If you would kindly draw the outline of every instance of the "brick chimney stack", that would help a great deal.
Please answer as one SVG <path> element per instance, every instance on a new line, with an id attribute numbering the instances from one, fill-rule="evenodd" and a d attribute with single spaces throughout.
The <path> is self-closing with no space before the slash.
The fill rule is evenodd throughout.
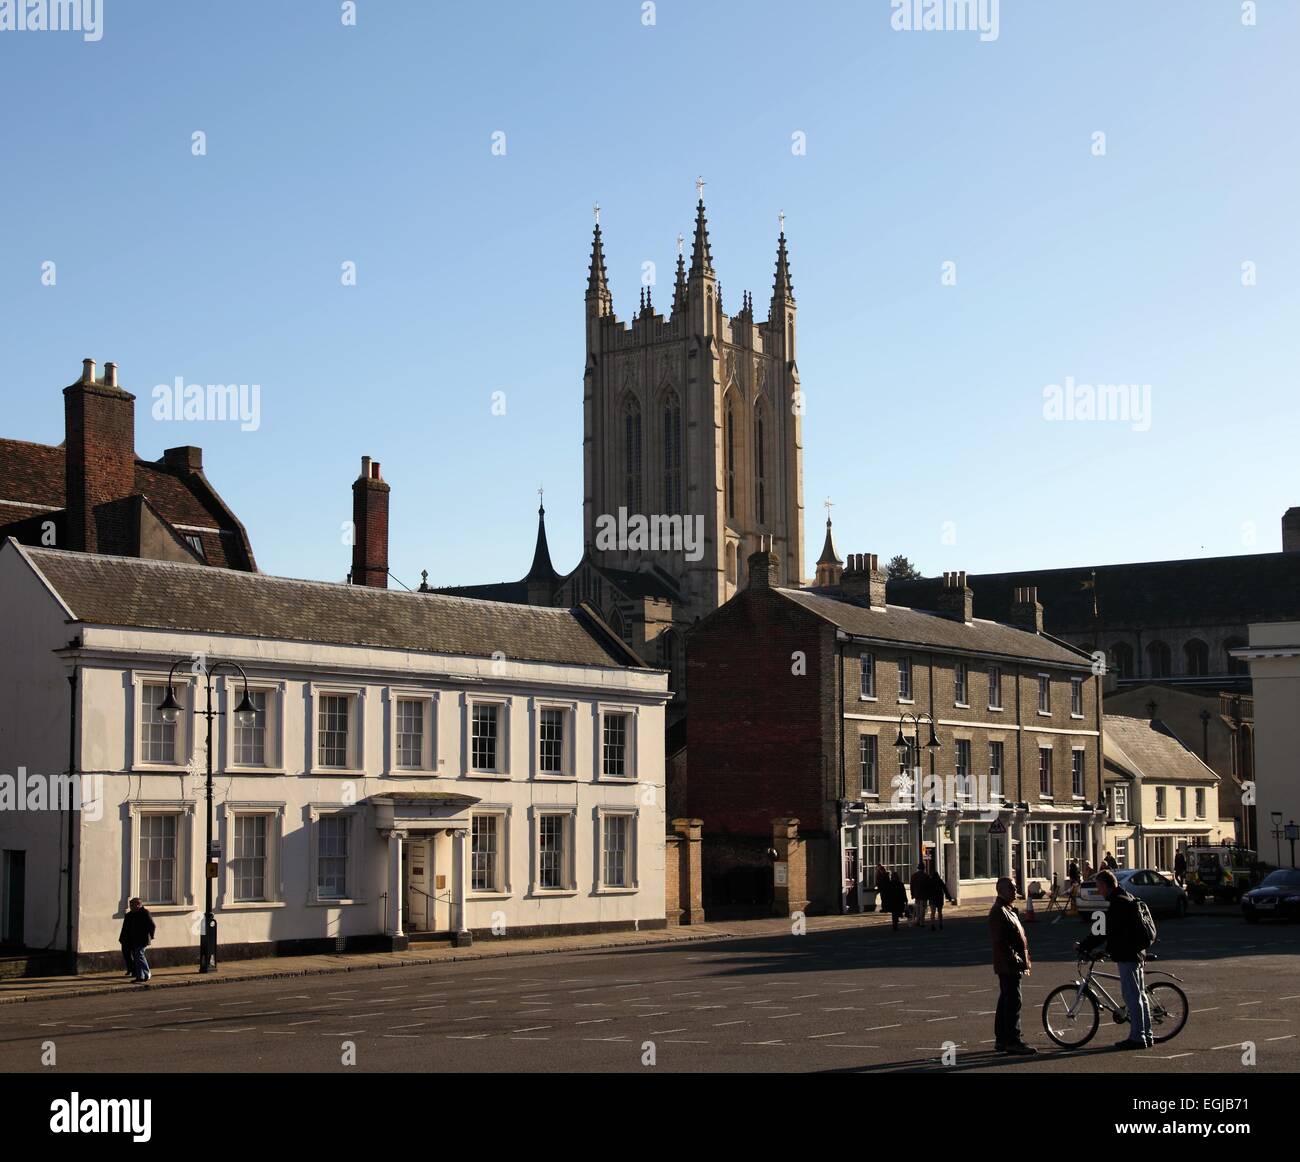
<path id="1" fill-rule="evenodd" d="M 967 575 L 965 571 L 958 572 L 945 572 L 943 576 L 943 586 L 938 596 L 937 606 L 940 613 L 955 620 L 968 624 L 973 621 L 973 592 L 967 584 Z"/>
<path id="2" fill-rule="evenodd" d="M 1300 507 L 1291 507 L 1284 515 L 1282 519 L 1282 548 L 1284 552 L 1300 552 Z"/>
<path id="3" fill-rule="evenodd" d="M 107 362 L 103 381 L 96 381 L 96 361 L 85 358 L 81 378 L 65 389 L 65 485 L 66 531 L 64 548 L 84 552 L 125 552 L 127 529 L 117 527 L 124 515 L 95 511 L 101 506 L 127 497 L 135 493 L 134 396 L 117 386 L 117 365 Z"/>
<path id="4" fill-rule="evenodd" d="M 362 458 L 360 475 L 353 485 L 354 504 L 353 509 L 354 537 L 352 568 L 350 578 L 352 584 L 387 588 L 388 569 L 389 485 L 381 479 L 380 464 L 366 456 Z"/>
<path id="5" fill-rule="evenodd" d="M 878 556 L 873 553 L 848 554 L 840 583 L 840 589 L 850 595 L 867 598 L 872 609 L 884 609 L 886 604 L 887 574 L 878 567 Z"/>
<path id="6" fill-rule="evenodd" d="M 747 558 L 748 574 L 748 589 L 769 589 L 779 586 L 779 571 L 780 561 L 773 548 L 773 537 L 769 534 L 760 538 L 760 549 Z"/>
<path id="7" fill-rule="evenodd" d="M 1038 634 L 1043 633 L 1043 607 L 1038 601 L 1036 587 L 1017 587 L 1014 591 L 1013 601 L 1010 613 L 1010 624 L 1019 629 Z"/>

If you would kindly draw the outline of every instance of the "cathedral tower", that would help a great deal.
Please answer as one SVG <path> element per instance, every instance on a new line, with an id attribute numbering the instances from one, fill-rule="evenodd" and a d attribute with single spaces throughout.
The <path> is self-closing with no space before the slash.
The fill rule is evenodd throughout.
<path id="1" fill-rule="evenodd" d="M 701 181 L 689 268 L 680 239 L 670 314 L 659 314 L 651 300 L 656 287 L 643 288 L 637 313 L 628 324 L 614 315 L 597 210 L 586 298 L 586 359 L 584 375 L 584 538 L 588 557 L 600 567 L 634 571 L 655 570 L 671 577 L 681 596 L 672 620 L 687 624 L 717 608 L 745 584 L 746 559 L 768 538 L 779 563 L 775 584 L 801 584 L 803 532 L 801 398 L 796 357 L 796 314 L 783 221 L 777 244 L 775 276 L 767 320 L 755 321 L 752 297 L 745 292 L 739 313 L 727 315 L 711 253 Z M 651 534 L 650 545 L 636 539 L 638 515 L 645 522 L 640 528 L 684 534 L 669 544 Z"/>

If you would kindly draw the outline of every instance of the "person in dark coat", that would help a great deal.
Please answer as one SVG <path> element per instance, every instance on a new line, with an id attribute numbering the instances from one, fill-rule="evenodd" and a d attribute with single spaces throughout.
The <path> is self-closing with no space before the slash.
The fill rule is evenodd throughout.
<path id="1" fill-rule="evenodd" d="M 945 881 L 936 869 L 928 875 L 927 894 L 928 900 L 931 910 L 931 930 L 935 930 L 935 922 L 937 918 L 937 926 L 940 931 L 943 927 L 943 909 L 945 901 L 956 904 L 955 898 L 950 895 Z"/>
<path id="2" fill-rule="evenodd" d="M 988 919 L 993 955 L 993 967 L 1001 986 L 995 1017 L 995 1046 L 998 1051 L 1018 1055 L 1033 1055 L 1038 1051 L 1024 1043 L 1021 1028 L 1022 978 L 1030 974 L 1032 967 L 1027 938 L 1014 905 L 1016 894 L 1014 882 L 1005 876 L 996 881 L 997 898 L 990 911 Z"/>
<path id="3" fill-rule="evenodd" d="M 1186 855 L 1184 850 L 1180 849 L 1177 853 L 1175 858 L 1174 865 L 1175 876 L 1177 881 L 1180 886 L 1185 886 L 1186 882 L 1187 867 L 1188 867 Z"/>
<path id="4" fill-rule="evenodd" d="M 913 924 L 919 927 L 923 926 L 929 899 L 929 877 L 925 863 L 921 861 L 911 876 L 910 889 L 914 911 Z"/>
<path id="5" fill-rule="evenodd" d="M 152 977 L 145 950 L 155 936 L 156 926 L 148 910 L 144 907 L 139 897 L 129 900 L 129 908 L 123 919 L 119 940 L 128 956 L 134 979 L 142 984 Z"/>
<path id="6" fill-rule="evenodd" d="M 1090 937 L 1078 944 L 1079 951 L 1090 952 L 1103 944 L 1119 973 L 1123 997 L 1130 1020 L 1130 1033 L 1128 1038 L 1115 1043 L 1115 1049 L 1149 1049 L 1153 1044 L 1150 1009 L 1144 981 L 1144 964 L 1149 941 L 1136 898 L 1120 885 L 1112 872 L 1103 870 L 1096 878 L 1097 889 L 1107 901 L 1105 932 Z"/>

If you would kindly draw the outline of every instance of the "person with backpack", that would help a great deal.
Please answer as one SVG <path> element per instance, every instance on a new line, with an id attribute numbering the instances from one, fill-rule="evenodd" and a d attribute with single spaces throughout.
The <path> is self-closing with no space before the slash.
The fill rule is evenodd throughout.
<path id="1" fill-rule="evenodd" d="M 140 983 L 147 983 L 151 977 L 151 971 L 147 961 L 146 949 L 156 933 L 156 926 L 148 909 L 144 907 L 140 898 L 136 897 L 131 899 L 121 927 L 119 941 L 129 957 L 133 978 Z"/>
<path id="2" fill-rule="evenodd" d="M 955 904 L 955 900 L 950 894 L 944 879 L 936 868 L 928 876 L 928 900 L 931 911 L 931 930 L 935 929 L 936 918 L 938 929 L 943 930 L 943 909 L 945 901 Z"/>
<path id="3" fill-rule="evenodd" d="M 1147 950 L 1156 940 L 1156 928 L 1147 905 L 1120 886 L 1113 872 L 1104 869 L 1096 877 L 1097 888 L 1107 903 L 1102 933 L 1091 936 L 1076 946 L 1084 953 L 1104 944 L 1119 973 L 1124 1001 L 1130 1020 L 1129 1038 L 1115 1043 L 1115 1049 L 1144 1049 L 1153 1045 L 1150 1008 L 1145 988 L 1143 968 Z"/>

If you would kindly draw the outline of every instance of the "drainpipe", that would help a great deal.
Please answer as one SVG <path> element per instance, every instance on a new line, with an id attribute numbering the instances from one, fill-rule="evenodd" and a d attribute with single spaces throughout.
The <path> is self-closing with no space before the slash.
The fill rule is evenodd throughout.
<path id="1" fill-rule="evenodd" d="M 839 866 L 835 881 L 841 900 L 841 913 L 847 913 L 848 907 L 843 885 L 845 865 L 845 852 L 844 835 L 847 816 L 845 805 L 846 794 L 845 721 L 845 690 L 844 639 L 837 634 L 838 691 L 837 704 L 839 764 L 839 793 L 837 801 L 837 828 L 839 839 Z"/>

